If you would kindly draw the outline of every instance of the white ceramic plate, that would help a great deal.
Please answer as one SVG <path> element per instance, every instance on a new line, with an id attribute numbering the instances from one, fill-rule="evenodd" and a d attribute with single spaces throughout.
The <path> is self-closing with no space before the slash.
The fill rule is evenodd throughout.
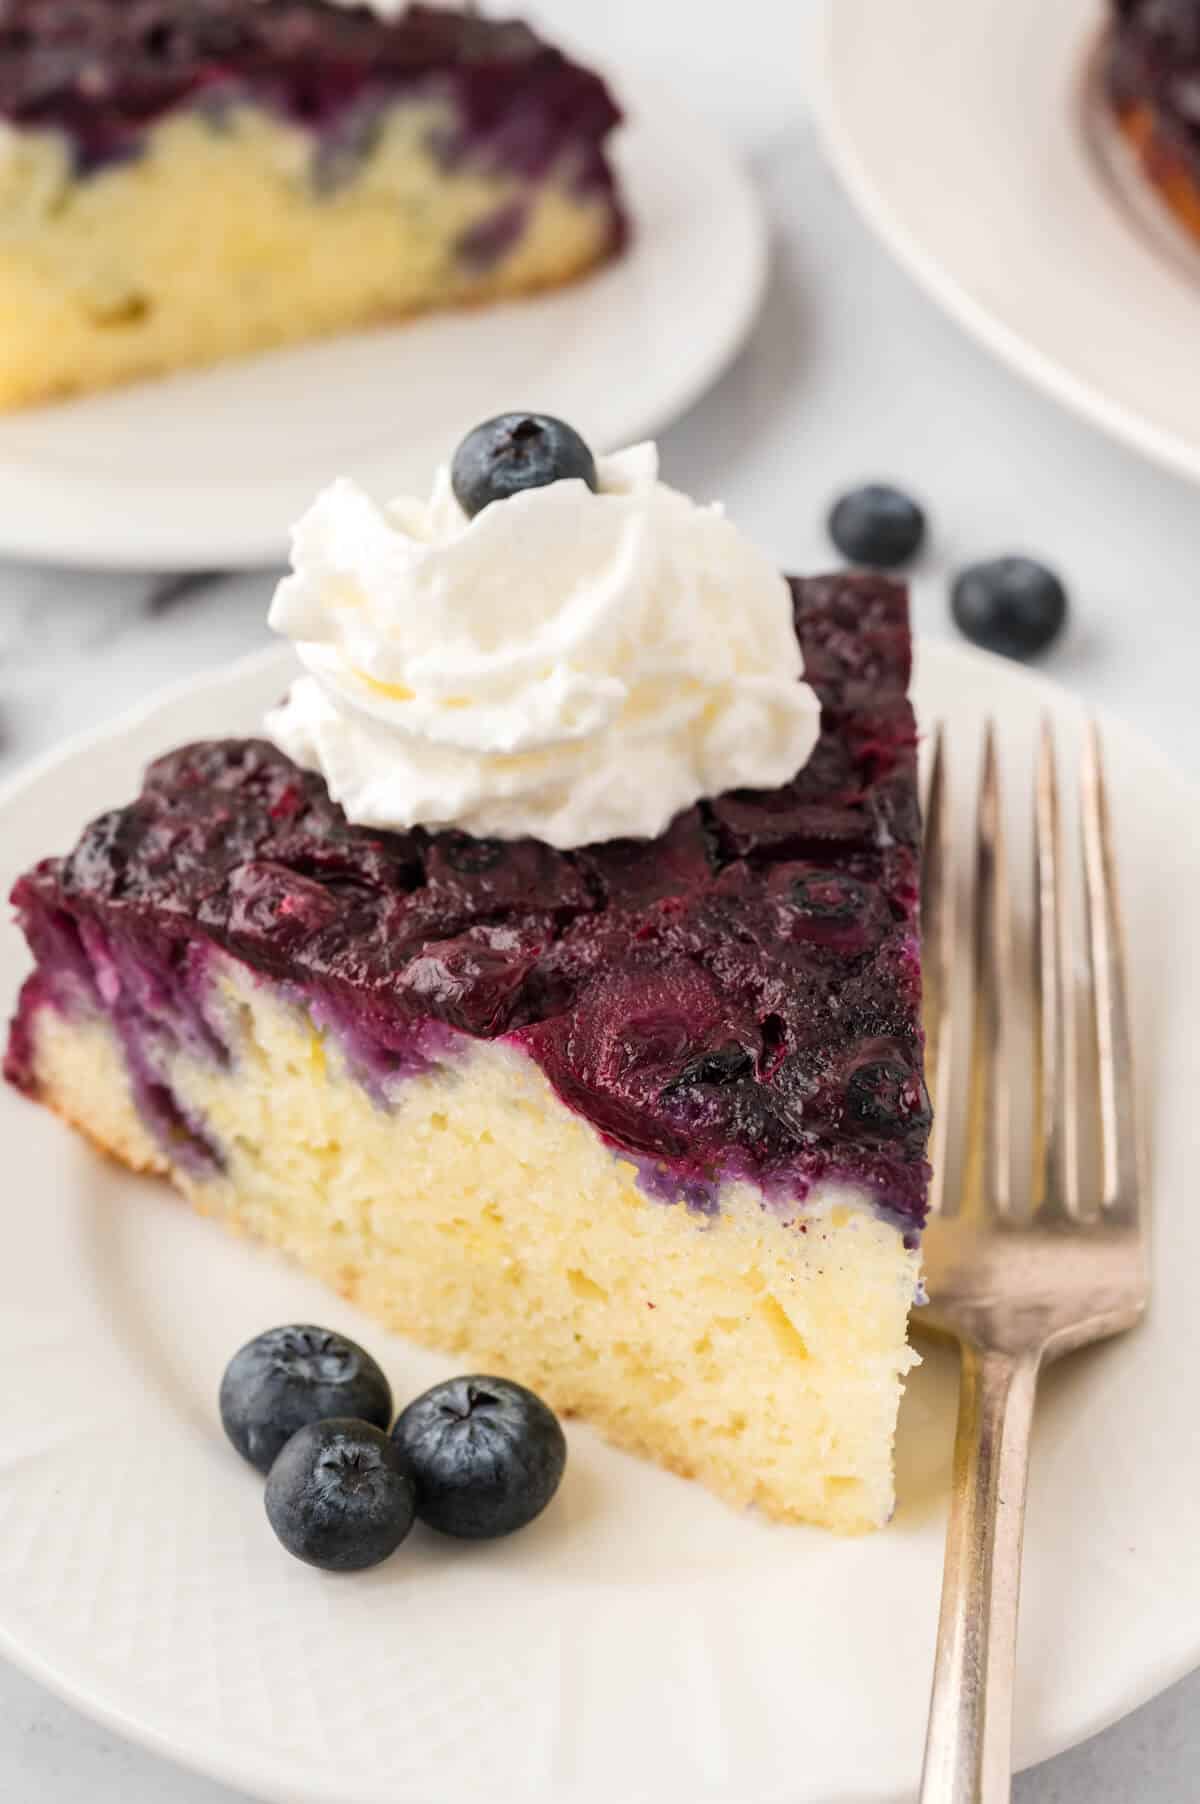
<path id="1" fill-rule="evenodd" d="M 825 0 L 812 58 L 812 94 L 828 149 L 853 199 L 899 260 L 968 331 L 1035 384 L 1116 437 L 1177 472 L 1200 480 L 1200 387 L 1195 376 L 1200 317 L 1200 255 L 1144 186 L 1097 99 L 1096 52 L 1107 8 L 1099 0 L 906 0 Z"/>
<path id="2" fill-rule="evenodd" d="M 434 469 L 472 423 L 512 407 L 534 407 L 567 417 L 600 449 L 611 449 L 661 428 L 700 396 L 737 350 L 756 313 L 766 269 L 766 231 L 758 197 L 720 137 L 657 90 L 621 76 L 613 84 L 629 114 L 615 153 L 635 227 L 630 251 L 611 266 L 557 294 L 347 336 L 0 419 L 0 554 L 96 566 L 178 570 L 246 567 L 284 562 L 290 527 L 319 487 L 338 474 L 352 474 L 377 494 L 426 491 Z"/>
<path id="3" fill-rule="evenodd" d="M 194 1216 L 160 1184 L 123 1174 L 22 1098 L 0 1096 L 6 1191 L 0 1289 L 6 1379 L 0 1386 L 0 1648 L 91 1715 L 177 1759 L 279 1804 L 614 1804 L 877 1804 L 911 1797 L 918 1771 L 939 1584 L 954 1400 L 953 1365 L 935 1350 L 911 1382 L 900 1423 L 898 1516 L 887 1531 L 855 1542 L 762 1523 L 572 1427 L 568 1475 L 557 1503 L 529 1532 L 492 1547 L 451 1546 L 420 1530 L 392 1563 L 354 1578 L 323 1577 L 283 1556 L 267 1530 L 259 1481 L 225 1445 L 214 1408 L 219 1375 L 233 1348 L 271 1322 L 316 1318 L 350 1330 L 378 1351 L 401 1398 L 449 1371 L 448 1363 L 389 1336 L 277 1259 Z M 1200 1464 L 1195 1375 L 1200 1369 L 1200 1213 L 1195 1206 L 1200 984 L 1191 899 L 1200 891 L 1197 799 L 1145 743 L 1113 723 L 1107 739 L 1134 961 L 1161 1251 L 1154 1308 L 1142 1331 L 1050 1373 L 1036 1429 L 1017 1706 L 1017 1756 L 1023 1765 L 1053 1753 L 1136 1705 L 1200 1660 L 1200 1567 L 1195 1546 Z M 4 876 L 72 840 L 85 817 L 132 793 L 145 760 L 184 737 L 253 730 L 291 666 L 278 652 L 175 691 L 126 723 L 45 763 L 0 798 Z M 924 721 L 943 716 L 966 763 L 985 711 L 997 713 L 1010 771 L 1025 770 L 1043 709 L 1074 745 L 1080 711 L 1052 685 L 978 654 L 930 644 L 921 655 L 917 698 Z M 11 996 L 27 960 L 15 928 L 0 934 L 0 995 Z"/>

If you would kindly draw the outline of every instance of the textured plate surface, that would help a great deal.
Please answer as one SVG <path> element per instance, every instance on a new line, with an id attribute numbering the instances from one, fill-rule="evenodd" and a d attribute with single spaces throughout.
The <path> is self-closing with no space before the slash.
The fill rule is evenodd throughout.
<path id="1" fill-rule="evenodd" d="M 898 259 L 967 330 L 1028 379 L 1117 438 L 1179 473 L 1200 480 L 1200 397 L 1193 352 L 1200 323 L 1200 257 L 1130 167 L 1132 160 L 1096 104 L 1096 50 L 1107 10 L 1102 0 L 908 0 L 826 0 L 814 42 L 811 89 L 828 149 L 853 199 Z"/>
<path id="2" fill-rule="evenodd" d="M 276 1548 L 262 1514 L 261 1484 L 224 1444 L 213 1403 L 222 1364 L 241 1341 L 274 1321 L 314 1319 L 351 1330 L 379 1353 L 401 1399 L 449 1368 L 381 1331 L 278 1260 L 192 1215 L 159 1183 L 134 1179 L 96 1157 L 47 1114 L 7 1092 L 0 1097 L 7 1194 L 0 1300 L 9 1363 L 0 1394 L 0 1648 L 83 1709 L 175 1758 L 280 1804 L 475 1804 L 502 1794 L 536 1804 L 880 1804 L 913 1796 L 935 1626 L 954 1401 L 953 1366 L 936 1350 L 912 1379 L 901 1417 L 898 1517 L 885 1533 L 850 1543 L 741 1517 L 690 1485 L 616 1452 L 573 1426 L 567 1482 L 553 1509 L 527 1533 L 492 1547 L 448 1546 L 419 1531 L 397 1559 L 372 1574 L 336 1579 L 298 1566 Z M 1200 971 L 1188 898 L 1200 889 L 1197 799 L 1144 741 L 1114 724 L 1106 728 L 1135 973 L 1160 1247 L 1154 1308 L 1145 1329 L 1051 1373 L 1036 1428 L 1017 1708 L 1017 1753 L 1022 1764 L 1047 1756 L 1139 1703 L 1200 1660 L 1200 1564 L 1195 1557 L 1195 1498 L 1200 1482 L 1193 1376 L 1200 1367 L 1195 1099 L 1200 1090 Z M 23 778 L 0 799 L 4 875 L 71 841 L 85 818 L 131 793 L 145 760 L 184 738 L 253 730 L 290 669 L 285 652 L 185 687 Z M 978 654 L 929 644 L 921 656 L 917 700 L 923 720 L 948 719 L 961 804 L 984 712 L 997 714 L 1013 789 L 1026 773 L 1043 709 L 1075 745 L 1078 706 L 1048 683 Z M 15 928 L 0 931 L 0 994 L 12 996 L 26 960 Z"/>
<path id="3" fill-rule="evenodd" d="M 338 474 L 353 474 L 375 493 L 424 492 L 436 465 L 472 423 L 512 407 L 534 407 L 566 417 L 603 450 L 649 435 L 690 405 L 732 357 L 756 313 L 766 269 L 766 234 L 758 198 L 720 137 L 654 89 L 620 75 L 612 83 L 629 115 L 615 152 L 636 232 L 628 255 L 561 293 L 359 333 L 0 419 L 0 554 L 109 567 L 209 570 L 282 563 L 290 527 L 318 488 Z"/>

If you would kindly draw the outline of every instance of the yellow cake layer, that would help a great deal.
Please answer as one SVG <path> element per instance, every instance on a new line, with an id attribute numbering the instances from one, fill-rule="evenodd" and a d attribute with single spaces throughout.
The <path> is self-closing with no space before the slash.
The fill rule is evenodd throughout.
<path id="1" fill-rule="evenodd" d="M 387 113 L 374 148 L 344 184 L 318 193 L 312 179 L 314 141 L 310 133 L 247 105 L 210 120 L 195 113 L 170 119 L 148 133 L 146 154 L 75 180 L 65 140 L 55 133 L 5 130 L 0 138 L 0 409 L 156 374 L 434 308 L 521 293 L 565 282 L 602 260 L 611 246 L 611 210 L 604 196 L 579 195 L 570 164 L 535 184 L 466 159 L 448 173 L 429 146 L 454 120 L 442 103 L 409 101 Z M 530 208 L 521 238 L 486 268 L 472 270 L 456 252 L 463 235 L 524 198 Z"/>
<path id="2" fill-rule="evenodd" d="M 67 1019 L 47 1007 L 35 1020 L 36 1072 L 46 1101 L 130 1166 L 168 1174 L 197 1208 L 286 1252 L 388 1327 L 459 1356 L 463 1366 L 515 1376 L 624 1446 L 705 1483 L 735 1504 L 852 1533 L 885 1523 L 893 1507 L 892 1444 L 903 1376 L 915 1360 L 905 1336 L 919 1265 L 898 1231 L 845 1191 L 828 1190 L 804 1205 L 805 1232 L 786 1224 L 749 1183 L 726 1185 L 716 1218 L 647 1197 L 633 1168 L 558 1099 L 537 1066 L 517 1049 L 463 1040 L 443 1065 L 398 1082 L 385 1108 L 349 1073 L 337 1043 L 275 989 L 226 960 L 219 982 L 221 1031 L 235 1050 L 229 1069 L 177 1053 L 166 1071 L 178 1098 L 203 1121 L 227 1159 L 223 1175 L 202 1180 L 168 1158 L 137 1116 L 117 1038 L 102 1018 Z"/>

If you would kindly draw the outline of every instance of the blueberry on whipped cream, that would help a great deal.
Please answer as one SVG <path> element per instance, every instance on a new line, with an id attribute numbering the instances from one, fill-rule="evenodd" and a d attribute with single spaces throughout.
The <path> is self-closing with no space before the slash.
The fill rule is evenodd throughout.
<path id="1" fill-rule="evenodd" d="M 351 481 L 339 481 L 319 496 L 294 533 L 293 570 L 277 591 L 269 621 L 296 645 L 305 672 L 267 722 L 269 735 L 295 763 L 319 773 L 351 822 L 367 827 L 457 829 L 479 838 L 534 838 L 561 850 L 621 838 L 654 839 L 683 809 L 732 790 L 778 788 L 805 765 L 819 734 L 819 704 L 807 683 L 788 582 L 716 506 L 701 506 L 659 480 L 657 449 L 646 443 L 595 461 L 594 492 L 581 468 L 577 435 L 543 421 L 530 467 L 537 480 L 470 516 L 443 467 L 427 503 L 405 497 L 381 507 Z"/>
<path id="2" fill-rule="evenodd" d="M 470 519 L 491 503 L 528 490 L 564 480 L 578 479 L 593 493 L 597 487 L 596 465 L 590 448 L 573 428 L 552 416 L 511 413 L 495 417 L 472 430 L 458 447 L 451 464 L 451 483 L 457 501 Z"/>

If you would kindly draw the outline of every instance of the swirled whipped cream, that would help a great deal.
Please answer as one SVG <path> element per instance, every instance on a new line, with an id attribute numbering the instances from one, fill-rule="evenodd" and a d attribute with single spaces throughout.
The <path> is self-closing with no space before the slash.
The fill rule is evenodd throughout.
<path id="1" fill-rule="evenodd" d="M 687 806 L 735 787 L 778 787 L 804 764 L 817 738 L 819 708 L 804 677 L 788 586 L 778 572 L 716 507 L 703 507 L 659 481 L 656 447 L 646 443 L 597 461 L 598 493 L 568 479 L 499 500 L 468 520 L 441 470 L 428 503 L 404 498 L 380 508 L 351 481 L 340 480 L 321 494 L 293 532 L 293 570 L 274 595 L 269 624 L 294 641 L 305 671 L 266 723 L 270 736 L 297 764 L 320 772 L 350 820 L 367 826 L 457 828 L 481 837 L 535 837 L 561 849 L 623 836 L 654 837 Z"/>

